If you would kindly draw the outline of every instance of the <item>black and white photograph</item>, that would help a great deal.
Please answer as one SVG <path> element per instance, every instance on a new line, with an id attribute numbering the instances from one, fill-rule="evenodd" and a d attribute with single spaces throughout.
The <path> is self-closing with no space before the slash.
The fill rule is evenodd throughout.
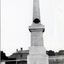
<path id="1" fill-rule="evenodd" d="M 1 43 L 0 48 L 1 46 L 0 55 L 0 64 L 64 64 L 64 0 L 2 0 L 0 1 L 1 3 L 1 10 L 0 14 L 1 18 L 0 17 L 1 21 Z"/>

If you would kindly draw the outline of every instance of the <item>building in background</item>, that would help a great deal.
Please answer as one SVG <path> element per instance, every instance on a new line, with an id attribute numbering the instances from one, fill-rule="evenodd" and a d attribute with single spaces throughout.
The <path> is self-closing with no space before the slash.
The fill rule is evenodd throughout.
<path id="1" fill-rule="evenodd" d="M 10 59 L 5 59 L 7 60 L 3 59 L 5 60 L 1 60 L 0 64 L 27 64 L 27 55 L 29 54 L 29 50 L 23 50 L 23 48 L 19 49 L 21 50 L 16 49 L 16 52 L 11 55 L 8 57 Z M 55 52 L 51 50 L 45 52 L 48 54 L 49 58 L 49 64 L 64 64 L 64 53 L 63 55 L 64 51 L 62 50 L 58 51 L 60 52 Z"/>

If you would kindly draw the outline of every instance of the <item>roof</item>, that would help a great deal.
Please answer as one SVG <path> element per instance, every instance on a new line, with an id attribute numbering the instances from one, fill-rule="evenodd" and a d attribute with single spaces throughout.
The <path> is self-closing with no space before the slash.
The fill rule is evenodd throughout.
<path id="1" fill-rule="evenodd" d="M 10 56 L 10 58 L 17 58 L 19 56 L 17 55 L 26 54 L 28 55 L 29 54 L 29 50 L 21 50 L 17 51 Z M 28 56 L 25 56 L 21 58 L 26 58 Z"/>
<path id="2" fill-rule="evenodd" d="M 29 50 L 20 50 L 15 53 L 29 53 Z"/>

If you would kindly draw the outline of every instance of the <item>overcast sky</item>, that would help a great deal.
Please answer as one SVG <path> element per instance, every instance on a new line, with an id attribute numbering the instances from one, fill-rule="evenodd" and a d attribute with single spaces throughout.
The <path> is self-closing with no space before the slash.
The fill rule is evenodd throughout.
<path id="1" fill-rule="evenodd" d="M 1 0 L 1 50 L 3 50 L 6 54 L 8 56 L 17 51 L 15 50 L 17 49 L 21 50 L 20 49 L 22 46 L 24 50 L 29 49 L 31 41 L 30 38 L 31 38 L 29 30 L 27 29 L 29 29 L 28 25 L 29 26 L 32 24 L 33 20 L 33 0 Z M 64 23 L 63 16 L 64 12 L 63 14 L 64 8 L 63 6 L 64 0 L 40 0 L 40 6 L 41 22 L 44 26 L 45 24 L 45 32 L 43 34 L 44 41 L 44 45 L 47 51 L 48 50 L 52 50 L 57 51 L 63 49 L 64 51 Z"/>

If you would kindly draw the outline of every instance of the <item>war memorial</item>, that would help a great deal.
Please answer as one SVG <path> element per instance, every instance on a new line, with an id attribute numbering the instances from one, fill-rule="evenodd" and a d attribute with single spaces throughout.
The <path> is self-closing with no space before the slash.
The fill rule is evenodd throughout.
<path id="1" fill-rule="evenodd" d="M 16 50 L 16 52 L 12 54 L 9 58 L 12 58 L 16 60 L 10 60 L 2 61 L 1 64 L 64 64 L 64 55 L 48 56 L 46 53 L 46 50 L 44 46 L 43 35 L 43 34 L 45 31 L 45 26 L 42 24 L 41 23 L 40 13 L 39 0 L 33 0 L 33 19 L 32 24 L 33 25 L 29 26 L 29 30 L 31 34 L 31 43 L 30 41 L 31 44 L 29 50 L 23 50 L 21 47 L 21 50 Z"/>
<path id="2" fill-rule="evenodd" d="M 48 57 L 46 53 L 46 52 L 43 41 L 43 35 L 44 29 L 45 31 L 44 25 L 41 24 L 40 15 L 40 9 L 39 4 L 39 0 L 34 0 L 33 5 L 33 22 L 31 26 L 29 26 L 29 30 L 31 33 L 31 47 L 29 49 L 29 55 L 27 57 L 27 64 L 49 64 Z"/>

